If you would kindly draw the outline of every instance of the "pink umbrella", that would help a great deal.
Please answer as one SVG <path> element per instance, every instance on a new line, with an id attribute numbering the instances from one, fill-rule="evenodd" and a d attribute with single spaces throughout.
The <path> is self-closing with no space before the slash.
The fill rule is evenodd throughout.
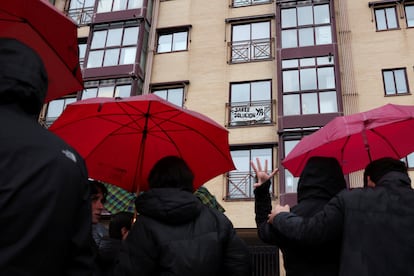
<path id="1" fill-rule="evenodd" d="M 286 157 L 281 164 L 295 176 L 299 176 L 303 169 L 308 159 L 313 156 L 323 156 L 336 158 L 341 164 L 344 174 L 346 174 L 363 169 L 371 161 L 383 157 L 403 158 L 414 151 L 414 106 L 388 104 L 381 107 L 373 109 L 368 111 L 335 118 L 319 130 L 312 134 L 303 138 Z"/>

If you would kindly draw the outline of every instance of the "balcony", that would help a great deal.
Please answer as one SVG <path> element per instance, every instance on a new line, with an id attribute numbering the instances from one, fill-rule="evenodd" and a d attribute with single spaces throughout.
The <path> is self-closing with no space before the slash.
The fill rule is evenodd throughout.
<path id="1" fill-rule="evenodd" d="M 93 7 L 84 7 L 86 8 L 72 9 L 71 9 L 67 11 L 67 15 L 73 19 L 79 26 L 84 26 L 90 24 L 92 21 L 94 9 Z"/>
<path id="2" fill-rule="evenodd" d="M 230 57 L 228 62 L 231 64 L 239 63 L 243 63 L 255 61 L 270 60 L 273 58 L 272 51 L 272 46 L 274 39 L 265 38 L 267 39 L 248 40 L 244 41 L 239 41 L 229 42 L 228 45 L 230 53 Z"/>

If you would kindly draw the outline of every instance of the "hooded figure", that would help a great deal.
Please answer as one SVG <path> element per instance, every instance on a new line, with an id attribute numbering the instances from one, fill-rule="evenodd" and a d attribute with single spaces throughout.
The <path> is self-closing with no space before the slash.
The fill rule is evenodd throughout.
<path id="1" fill-rule="evenodd" d="M 37 121 L 38 115 L 44 101 L 48 85 L 47 75 L 42 60 L 31 48 L 14 39 L 0 38 L 0 124 L 4 130 L 0 132 L 0 176 L 0 223 L 0 275 L 90 275 L 92 267 L 91 234 L 91 217 L 86 168 L 83 160 L 75 151 L 59 138 L 41 126 Z"/>
<path id="2" fill-rule="evenodd" d="M 283 254 L 284 264 L 287 276 L 306 276 L 304 275 L 331 276 L 338 275 L 339 268 L 340 252 L 340 239 L 314 247 L 296 243 L 282 237 L 271 224 L 267 223 L 267 216 L 271 211 L 271 200 L 269 192 L 270 181 L 268 181 L 255 189 L 255 202 L 256 220 L 259 236 L 264 242 L 278 246 L 281 250 Z M 298 204 L 291 208 L 294 213 L 304 217 L 311 217 L 323 209 L 326 203 L 339 192 L 346 188 L 346 182 L 340 165 L 335 158 L 323 157 L 311 157 L 306 164 L 300 176 L 297 189 Z"/>
<path id="3" fill-rule="evenodd" d="M 158 161 L 152 169 L 148 178 L 150 190 L 139 195 L 136 200 L 136 208 L 138 215 L 135 223 L 130 231 L 122 249 L 115 275 L 130 275 L 155 276 L 159 275 L 202 276 L 218 276 L 222 275 L 245 276 L 251 275 L 250 256 L 246 245 L 237 235 L 233 226 L 226 216 L 219 211 L 204 204 L 193 194 L 193 174 L 185 162 L 180 157 L 170 156 Z"/>

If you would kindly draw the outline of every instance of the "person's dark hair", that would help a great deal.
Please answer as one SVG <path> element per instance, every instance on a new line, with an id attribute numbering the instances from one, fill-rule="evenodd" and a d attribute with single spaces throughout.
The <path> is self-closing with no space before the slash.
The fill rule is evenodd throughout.
<path id="1" fill-rule="evenodd" d="M 109 237 L 115 239 L 121 240 L 122 236 L 121 229 L 124 227 L 129 231 L 131 228 L 133 222 L 134 214 L 130 212 L 122 211 L 112 216 L 109 225 Z"/>
<path id="2" fill-rule="evenodd" d="M 367 165 L 364 171 L 363 179 L 364 183 L 364 187 L 367 187 L 367 180 L 368 182 L 367 176 L 370 176 L 371 180 L 375 183 L 376 183 L 387 173 L 393 171 L 401 172 L 407 174 L 408 174 L 406 164 L 400 160 L 389 157 L 385 157 L 373 161 Z"/>
<path id="3" fill-rule="evenodd" d="M 191 170 L 184 160 L 179 157 L 175 156 L 168 156 L 159 160 L 154 166 L 151 170 L 148 177 L 148 183 L 150 188 L 181 188 L 192 193 L 193 191 L 193 184 L 194 176 Z"/>
<path id="4" fill-rule="evenodd" d="M 89 179 L 88 181 L 90 185 L 90 194 L 91 198 L 92 196 L 97 194 L 100 192 L 102 193 L 103 197 L 103 204 L 106 200 L 106 196 L 107 198 L 108 191 L 106 187 L 103 183 L 100 182 L 95 180 Z"/>

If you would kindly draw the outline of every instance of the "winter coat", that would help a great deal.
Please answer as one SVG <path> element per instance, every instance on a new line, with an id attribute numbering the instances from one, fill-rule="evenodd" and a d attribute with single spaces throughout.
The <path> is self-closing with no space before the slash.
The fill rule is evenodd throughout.
<path id="1" fill-rule="evenodd" d="M 187 276 L 251 275 L 250 266 L 250 257 L 246 245 L 236 234 L 232 224 L 224 214 L 201 203 L 197 197 L 189 192 L 175 188 L 155 188 L 140 195 L 136 200 L 136 208 L 139 215 L 128 236 L 121 251 L 115 275 L 140 275 L 144 276 L 171 275 Z"/>
<path id="2" fill-rule="evenodd" d="M 82 158 L 69 146 L 59 138 L 41 126 L 37 121 L 37 116 L 45 95 L 43 90 L 47 87 L 44 68 L 40 64 L 39 58 L 33 54 L 30 49 L 14 41 L 0 39 L 0 124 L 2 128 L 0 135 L 0 251 L 0 274 L 9 276 L 18 275 L 43 276 L 48 275 L 91 275 L 92 267 L 92 251 L 90 247 L 91 215 L 86 167 Z M 36 101 L 31 101 L 37 97 Z"/>
<path id="3" fill-rule="evenodd" d="M 281 250 L 283 254 L 284 264 L 287 276 L 303 276 L 307 275 L 324 276 L 331 276 L 338 275 L 339 266 L 340 242 L 339 238 L 331 242 L 315 246 L 303 245 L 285 238 L 267 222 L 267 216 L 271 211 L 271 200 L 269 192 L 270 181 L 255 189 L 255 197 L 256 219 L 259 237 L 266 243 L 277 245 Z M 339 164 L 332 158 L 313 157 L 307 163 L 299 179 L 297 191 L 298 204 L 292 207 L 291 211 L 296 214 L 305 217 L 310 217 L 321 211 L 325 204 L 335 195 L 340 191 L 346 188 L 346 183 Z"/>
<path id="4" fill-rule="evenodd" d="M 340 276 L 365 276 L 414 275 L 414 264 L 413 260 L 414 252 L 414 192 L 410 185 L 411 181 L 407 174 L 398 172 L 389 172 L 378 181 L 375 188 L 362 188 L 341 192 L 325 206 L 322 212 L 309 219 L 298 217 L 291 213 L 284 212 L 277 215 L 273 221 L 273 225 L 282 233 L 290 238 L 315 245 L 325 242 L 329 242 L 336 239 L 342 235 L 342 242 L 340 272 Z"/>

